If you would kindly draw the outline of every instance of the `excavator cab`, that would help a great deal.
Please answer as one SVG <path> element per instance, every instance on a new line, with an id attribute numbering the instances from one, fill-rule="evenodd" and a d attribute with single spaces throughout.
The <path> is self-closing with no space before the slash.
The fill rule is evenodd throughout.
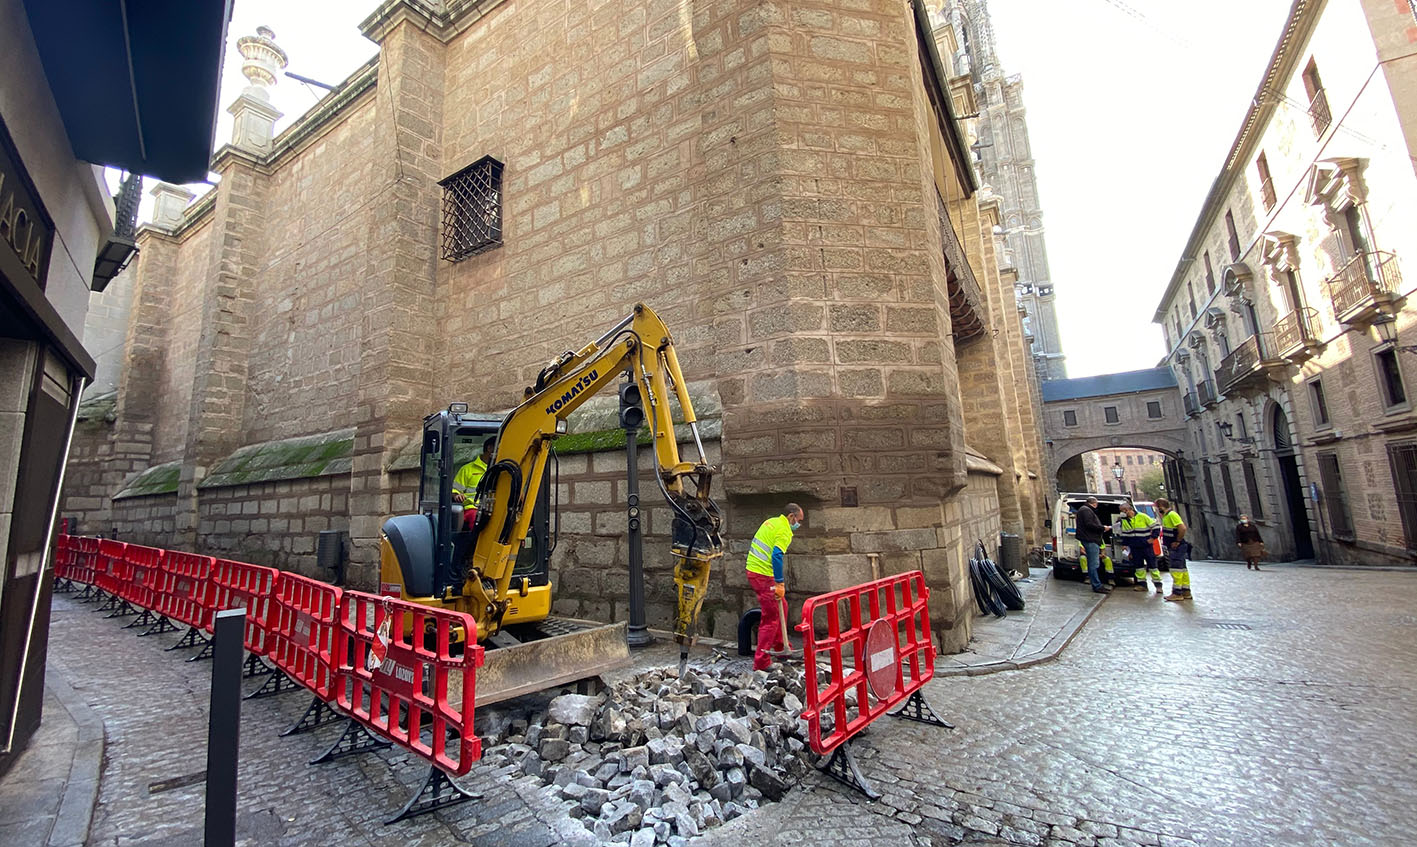
<path id="1" fill-rule="evenodd" d="M 453 481 L 459 469 L 479 456 L 486 439 L 496 437 L 503 420 L 500 416 L 467 412 L 467 404 L 455 403 L 424 418 L 417 514 L 392 517 L 383 528 L 395 561 L 384 560 L 381 567 L 381 593 L 440 606 L 460 594 L 476 535 L 471 529 L 475 505 L 453 503 Z M 504 625 L 539 622 L 550 614 L 549 560 L 555 544 L 550 522 L 550 487 L 544 478 L 534 505 L 531 525 L 516 556 L 507 612 L 502 619 Z M 554 465 L 548 464 L 546 477 Z"/>

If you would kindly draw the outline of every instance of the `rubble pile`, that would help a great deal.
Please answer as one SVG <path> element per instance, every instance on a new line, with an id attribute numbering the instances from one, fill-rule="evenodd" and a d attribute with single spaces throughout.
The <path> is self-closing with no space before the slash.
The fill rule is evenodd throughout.
<path id="1" fill-rule="evenodd" d="M 768 672 L 735 672 L 712 668 L 691 668 L 681 680 L 673 670 L 654 670 L 617 684 L 599 695 L 564 694 L 551 700 L 546 710 L 521 718 L 506 716 L 488 728 L 492 743 L 483 756 L 493 765 L 514 764 L 524 773 L 539 776 L 560 798 L 568 815 L 577 818 L 603 842 L 629 843 L 633 847 L 676 846 L 710 828 L 742 815 L 766 801 L 778 801 L 809 767 L 805 720 L 801 718 L 803 687 L 800 671 L 776 667 Z"/>

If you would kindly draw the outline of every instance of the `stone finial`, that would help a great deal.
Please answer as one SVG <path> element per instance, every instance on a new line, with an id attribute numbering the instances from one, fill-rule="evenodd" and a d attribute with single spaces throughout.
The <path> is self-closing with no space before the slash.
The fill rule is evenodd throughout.
<path id="1" fill-rule="evenodd" d="M 174 229 L 181 225 L 186 208 L 194 197 L 195 193 L 183 187 L 164 182 L 158 182 L 149 192 L 155 199 L 155 203 L 152 224 L 167 229 Z"/>
<path id="2" fill-rule="evenodd" d="M 275 33 L 262 25 L 255 36 L 245 36 L 237 40 L 237 48 L 243 57 L 242 72 L 249 83 L 227 111 L 234 116 L 232 146 L 263 154 L 269 150 L 274 133 L 274 122 L 284 114 L 271 104 L 268 87 L 276 84 L 280 73 L 288 64 L 287 54 L 274 42 Z"/>

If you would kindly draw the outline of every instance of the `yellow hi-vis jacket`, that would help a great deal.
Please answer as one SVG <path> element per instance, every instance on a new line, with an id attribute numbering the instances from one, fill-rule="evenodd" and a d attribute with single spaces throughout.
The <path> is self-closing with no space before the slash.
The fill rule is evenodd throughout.
<path id="1" fill-rule="evenodd" d="M 476 489 L 489 467 L 480 455 L 472 461 L 461 466 L 455 475 L 452 487 L 454 491 L 461 493 L 464 497 L 467 505 L 477 505 L 476 496 Z"/>
<path id="2" fill-rule="evenodd" d="M 1138 512 L 1131 518 L 1122 518 L 1120 522 L 1120 540 L 1129 547 L 1150 546 L 1150 540 L 1156 533 L 1156 522 L 1143 512 Z"/>
<path id="3" fill-rule="evenodd" d="M 782 514 L 763 521 L 752 542 L 746 560 L 746 569 L 750 572 L 772 577 L 778 582 L 784 581 L 783 564 L 783 557 L 793 538 L 793 533 L 788 518 Z"/>

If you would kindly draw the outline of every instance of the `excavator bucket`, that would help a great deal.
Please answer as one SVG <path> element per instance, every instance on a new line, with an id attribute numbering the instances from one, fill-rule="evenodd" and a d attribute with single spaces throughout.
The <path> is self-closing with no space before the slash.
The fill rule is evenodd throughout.
<path id="1" fill-rule="evenodd" d="M 627 622 L 604 624 L 569 619 L 549 618 L 537 626 L 547 637 L 529 640 L 517 645 L 487 649 L 484 654 L 484 663 L 477 673 L 477 703 L 480 707 L 559 685 L 593 677 L 628 664 L 630 659 L 626 640 Z"/>

